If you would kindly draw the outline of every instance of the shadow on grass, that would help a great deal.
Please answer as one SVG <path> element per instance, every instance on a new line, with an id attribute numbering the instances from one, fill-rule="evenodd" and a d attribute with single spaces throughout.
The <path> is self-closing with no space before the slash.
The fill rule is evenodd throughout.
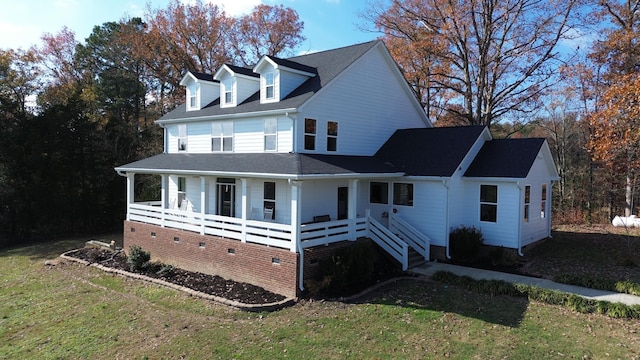
<path id="1" fill-rule="evenodd" d="M 0 248 L 0 258 L 10 256 L 24 256 L 28 257 L 32 260 L 42 260 L 55 258 L 59 256 L 63 253 L 71 250 L 84 247 L 86 242 L 90 240 L 98 240 L 108 242 L 114 240 L 118 244 L 122 245 L 122 233 L 114 234 L 91 235 L 58 239 L 46 240 L 30 241 L 19 244 L 14 244 L 5 248 Z"/>
<path id="2" fill-rule="evenodd" d="M 491 296 L 468 291 L 461 288 L 423 279 L 403 279 L 395 281 L 360 298 L 356 299 L 351 303 L 367 303 L 402 307 L 426 311 L 433 311 L 445 313 L 454 313 L 464 317 L 473 318 L 489 323 L 516 328 L 521 324 L 529 305 L 528 299 L 508 296 Z"/>

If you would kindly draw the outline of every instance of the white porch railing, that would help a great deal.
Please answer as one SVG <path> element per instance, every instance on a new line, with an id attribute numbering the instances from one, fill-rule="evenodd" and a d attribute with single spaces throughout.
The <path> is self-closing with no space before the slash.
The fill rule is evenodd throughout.
<path id="1" fill-rule="evenodd" d="M 242 241 L 288 249 L 296 252 L 297 244 L 293 243 L 293 227 L 289 224 L 284 224 L 266 221 L 251 220 L 200 213 L 175 209 L 166 209 L 145 203 L 136 203 L 128 205 L 128 219 L 159 226 L 196 232 L 205 235 L 219 236 Z M 299 240 L 301 249 L 348 240 L 354 240 L 359 237 L 369 237 L 402 264 L 403 271 L 408 268 L 408 253 L 409 245 L 428 260 L 430 240 L 406 222 L 393 215 L 390 219 L 390 229 L 373 219 L 367 210 L 367 216 L 359 218 L 304 224 L 300 226 Z"/>
<path id="2" fill-rule="evenodd" d="M 404 220 L 399 217 L 395 214 L 390 214 L 389 223 L 389 230 L 404 241 L 421 255 L 429 262 L 430 256 L 430 246 L 431 240 L 425 235 L 416 229 Z"/>
<path id="3" fill-rule="evenodd" d="M 393 257 L 402 264 L 402 271 L 407 270 L 408 266 L 408 253 L 409 245 L 393 233 L 383 225 L 368 215 L 369 231 L 369 237 L 386 251 Z"/>

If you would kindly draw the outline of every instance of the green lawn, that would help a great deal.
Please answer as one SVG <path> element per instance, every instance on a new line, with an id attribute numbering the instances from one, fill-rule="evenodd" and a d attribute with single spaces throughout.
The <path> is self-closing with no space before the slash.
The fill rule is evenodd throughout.
<path id="1" fill-rule="evenodd" d="M 83 241 L 61 241 L 56 243 L 0 250 L 0 359 L 231 359 L 271 359 L 275 358 L 314 359 L 372 358 L 387 359 L 457 358 L 461 359 L 482 358 L 565 358 L 590 359 L 640 358 L 640 321 L 608 318 L 604 316 L 578 314 L 566 308 L 533 302 L 520 298 L 485 296 L 438 283 L 415 280 L 400 281 L 353 303 L 326 301 L 304 301 L 292 307 L 274 313 L 246 313 L 157 286 L 104 273 L 92 267 L 64 262 L 52 267 L 43 265 L 46 259 L 54 259 L 63 251 L 83 245 Z"/>

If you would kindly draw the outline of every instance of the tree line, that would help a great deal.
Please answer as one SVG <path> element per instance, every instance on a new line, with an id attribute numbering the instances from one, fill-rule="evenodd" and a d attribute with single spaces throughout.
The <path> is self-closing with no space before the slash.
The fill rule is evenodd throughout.
<path id="1" fill-rule="evenodd" d="M 554 222 L 608 222 L 613 215 L 634 211 L 640 150 L 638 54 L 638 1 L 541 0 L 394 0 L 387 2 L 372 0 L 362 15 L 362 27 L 378 32 L 435 126 L 487 125 L 496 137 L 547 137 L 561 178 L 554 186 Z M 303 23 L 294 10 L 283 6 L 257 5 L 251 13 L 234 19 L 215 5 L 199 1 L 187 4 L 174 0 L 164 8 L 147 7 L 144 18 L 126 18 L 96 26 L 88 37 L 80 42 L 68 28 L 42 36 L 40 44 L 29 49 L 0 49 L 0 239 L 14 240 L 116 230 L 121 226 L 125 211 L 123 181 L 112 168 L 162 151 L 163 132 L 152 122 L 185 100 L 179 82 L 186 71 L 213 73 L 222 64 L 251 65 L 263 55 L 289 56 L 303 40 Z M 586 37 L 593 39 L 576 52 L 576 43 Z M 152 186 L 139 185 L 135 189 L 147 192 Z"/>

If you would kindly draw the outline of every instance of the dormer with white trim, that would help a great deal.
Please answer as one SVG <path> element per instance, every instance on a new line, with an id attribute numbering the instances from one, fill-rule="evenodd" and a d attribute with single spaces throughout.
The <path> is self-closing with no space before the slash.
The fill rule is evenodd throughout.
<path id="1" fill-rule="evenodd" d="M 263 56 L 253 69 L 254 72 L 260 74 L 260 103 L 268 103 L 281 101 L 294 90 L 310 78 L 316 76 L 316 69 L 309 66 L 303 65 L 292 61 L 269 56 Z"/>
<path id="2" fill-rule="evenodd" d="M 200 110 L 207 105 L 220 97 L 220 84 L 218 81 L 214 80 L 213 75 L 193 72 L 187 72 L 180 82 L 181 85 L 186 87 L 186 110 L 191 111 Z"/>
<path id="3" fill-rule="evenodd" d="M 259 90 L 260 84 L 259 74 L 254 73 L 251 69 L 244 68 L 227 64 L 223 64 L 214 75 L 213 78 L 221 83 L 221 87 L 220 108 L 234 107 L 240 104 L 252 95 Z"/>

